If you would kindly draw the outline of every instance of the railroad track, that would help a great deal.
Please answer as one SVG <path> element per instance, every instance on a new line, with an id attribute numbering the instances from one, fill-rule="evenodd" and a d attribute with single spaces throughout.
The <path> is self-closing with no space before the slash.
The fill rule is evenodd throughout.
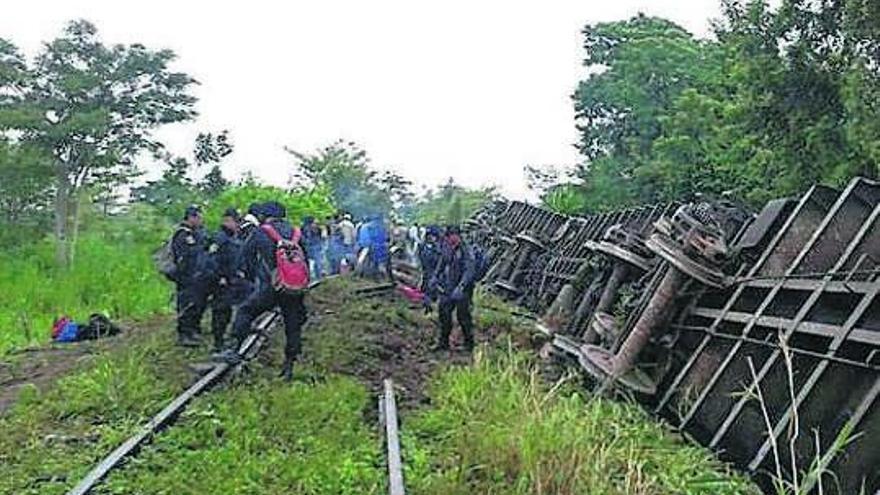
<path id="1" fill-rule="evenodd" d="M 121 465 L 125 459 L 133 455 L 160 430 L 170 425 L 196 396 L 208 390 L 230 372 L 236 371 L 246 362 L 254 358 L 262 349 L 269 337 L 268 331 L 278 316 L 277 311 L 262 315 L 254 326 L 257 331 L 248 336 L 239 348 L 240 354 L 244 357 L 244 361 L 236 365 L 218 363 L 197 381 L 165 406 L 159 413 L 154 416 L 134 434 L 99 462 L 75 487 L 68 491 L 66 495 L 84 495 L 89 493 L 104 480 L 111 471 Z"/>
<path id="2" fill-rule="evenodd" d="M 86 495 L 102 483 L 111 471 L 121 466 L 125 460 L 133 456 L 161 430 L 172 425 L 195 397 L 207 391 L 229 374 L 237 371 L 247 362 L 255 358 L 264 347 L 270 336 L 270 329 L 279 316 L 278 312 L 270 312 L 261 316 L 254 324 L 255 332 L 248 336 L 238 349 L 244 359 L 240 364 L 216 363 L 197 381 L 173 399 L 160 411 L 142 426 L 131 436 L 94 466 L 73 488 L 68 491 L 66 495 Z M 387 378 L 383 384 L 385 389 L 379 399 L 379 420 L 384 433 L 390 495 L 405 495 L 399 435 L 399 420 L 393 381 Z M 359 289 L 356 293 L 363 296 L 387 294 L 395 285 L 386 283 Z M 320 282 L 314 282 L 311 287 L 317 286 Z"/>
<path id="3" fill-rule="evenodd" d="M 384 389 L 383 393 L 379 400 L 379 413 L 380 423 L 384 431 L 388 474 L 388 495 L 405 495 L 405 488 L 403 476 L 403 467 L 400 449 L 398 413 L 396 403 L 393 381 L 386 378 L 383 383 Z"/>

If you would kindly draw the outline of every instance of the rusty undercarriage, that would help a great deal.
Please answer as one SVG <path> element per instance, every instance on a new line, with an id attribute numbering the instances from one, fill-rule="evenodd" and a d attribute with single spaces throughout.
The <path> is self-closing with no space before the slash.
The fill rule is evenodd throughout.
<path id="1" fill-rule="evenodd" d="M 726 201 L 660 204 L 582 217 L 568 217 L 519 202 L 496 202 L 468 220 L 468 233 L 490 253 L 493 264 L 484 284 L 541 316 L 537 328 L 548 335 L 553 349 L 581 367 L 601 390 L 630 391 L 643 405 L 723 458 L 749 471 L 767 488 L 773 478 L 794 481 L 808 494 L 822 484 L 824 494 L 872 494 L 880 490 L 880 287 L 880 183 L 856 178 L 842 191 L 816 185 L 800 198 L 773 200 L 755 215 Z"/>

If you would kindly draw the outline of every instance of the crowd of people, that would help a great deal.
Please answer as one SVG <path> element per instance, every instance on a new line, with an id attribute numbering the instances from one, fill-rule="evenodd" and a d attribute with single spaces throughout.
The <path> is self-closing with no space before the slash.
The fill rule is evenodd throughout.
<path id="1" fill-rule="evenodd" d="M 205 312 L 210 309 L 214 353 L 212 359 L 235 364 L 241 361 L 239 350 L 243 341 L 252 331 L 254 320 L 262 313 L 277 308 L 283 320 L 285 331 L 285 357 L 280 376 L 290 381 L 295 362 L 301 350 L 301 329 L 307 318 L 305 292 L 280 291 L 273 283 L 273 275 L 277 268 L 276 247 L 282 242 L 295 243 L 304 254 L 311 280 L 316 281 L 325 276 L 353 272 L 375 279 L 391 277 L 391 256 L 402 256 L 421 267 L 421 291 L 426 312 L 437 306 L 440 331 L 434 350 L 448 350 L 454 314 L 462 330 L 466 350 L 474 348 L 472 302 L 474 287 L 481 277 L 485 264 L 478 248 L 465 243 L 458 227 L 389 225 L 378 215 L 367 216 L 359 223 L 354 222 L 351 214 L 342 212 L 322 222 L 307 216 L 300 226 L 291 225 L 282 204 L 271 201 L 251 205 L 243 216 L 234 208 L 226 209 L 217 232 L 207 233 L 201 209 L 195 206 L 187 207 L 169 243 L 174 266 L 172 278 L 176 285 L 178 345 L 195 348 L 201 345 L 201 321 Z"/>

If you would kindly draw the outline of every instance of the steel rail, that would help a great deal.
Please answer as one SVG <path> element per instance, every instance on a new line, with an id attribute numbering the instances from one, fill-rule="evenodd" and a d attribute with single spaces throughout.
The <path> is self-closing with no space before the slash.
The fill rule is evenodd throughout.
<path id="1" fill-rule="evenodd" d="M 385 379 L 383 383 L 384 387 L 384 392 L 379 404 L 380 410 L 380 417 L 384 425 L 386 440 L 386 449 L 388 473 L 389 477 L 388 490 L 389 495 L 405 495 L 402 462 L 400 448 L 398 415 L 393 383 L 391 379 Z"/>
<path id="2" fill-rule="evenodd" d="M 83 495 L 87 494 L 100 483 L 108 474 L 112 470 L 120 465 L 124 460 L 135 452 L 158 431 L 172 422 L 185 408 L 192 399 L 210 388 L 229 372 L 239 368 L 242 364 L 232 365 L 225 363 L 218 363 L 210 371 L 170 402 L 134 434 L 105 457 L 73 488 L 66 495 Z M 260 350 L 266 339 L 264 331 L 268 329 L 277 317 L 277 313 L 273 312 L 265 315 L 255 326 L 258 331 L 248 336 L 239 348 L 239 353 L 247 359 L 251 358 Z"/>

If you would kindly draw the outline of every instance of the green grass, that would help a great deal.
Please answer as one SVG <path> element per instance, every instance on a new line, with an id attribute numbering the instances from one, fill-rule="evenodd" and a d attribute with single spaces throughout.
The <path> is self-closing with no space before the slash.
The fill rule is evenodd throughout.
<path id="1" fill-rule="evenodd" d="M 383 492 L 381 443 L 371 408 L 375 402 L 365 386 L 349 376 L 324 375 L 310 366 L 297 369 L 297 381 L 290 385 L 275 378 L 280 360 L 281 332 L 277 332 L 269 351 L 249 366 L 249 372 L 204 396 L 197 398 L 173 427 L 165 431 L 122 469 L 113 472 L 97 493 L 202 494 L 227 493 L 367 494 Z M 187 365 L 205 354 L 205 349 L 185 352 L 173 346 L 173 333 L 170 325 L 136 337 L 128 347 L 118 347 L 85 363 L 48 392 L 26 391 L 0 425 L 0 494 L 62 494 L 81 478 L 100 458 L 122 442 L 194 378 Z"/>
<path id="2" fill-rule="evenodd" d="M 384 494 L 384 475 L 381 440 L 375 418 L 375 397 L 357 377 L 341 375 L 333 370 L 349 366 L 366 352 L 364 340 L 354 337 L 353 332 L 369 333 L 373 325 L 381 326 L 398 311 L 363 303 L 351 305 L 361 325 L 353 329 L 347 313 L 339 310 L 351 281 L 331 281 L 311 293 L 309 306 L 317 315 L 306 329 L 305 358 L 296 370 L 294 383 L 288 384 L 276 378 L 282 356 L 283 331 L 276 329 L 270 344 L 257 361 L 250 363 L 246 374 L 194 401 L 174 427 L 158 435 L 150 446 L 124 468 L 114 472 L 98 492 L 106 494 L 214 494 L 293 493 L 307 495 Z M 321 316 L 325 309 L 331 309 L 335 314 Z"/>
<path id="3" fill-rule="evenodd" d="M 63 493 L 70 484 L 82 476 L 96 460 L 114 448 L 183 387 L 190 375 L 184 370 L 186 355 L 172 346 L 169 333 L 146 332 L 129 338 L 128 347 L 121 347 L 83 363 L 79 370 L 62 379 L 49 391 L 41 393 L 32 388 L 24 391 L 12 410 L 0 419 L 0 493 L 29 494 Z"/>
<path id="4" fill-rule="evenodd" d="M 330 494 L 346 495 L 380 493 L 383 486 L 379 445 L 376 429 L 365 424 L 363 407 L 371 402 L 364 387 L 350 378 L 335 377 L 318 384 L 301 383 L 285 386 L 272 379 L 261 379 L 242 387 L 226 389 L 207 397 L 188 410 L 182 423 L 161 436 L 155 444 L 123 470 L 115 472 L 99 493 L 184 494 L 242 494 L 263 493 Z"/>
<path id="5" fill-rule="evenodd" d="M 432 407 L 404 419 L 404 452 L 408 486 L 412 494 L 598 494 L 607 495 L 700 494 L 725 495 L 758 493 L 748 482 L 730 473 L 703 449 L 687 444 L 652 420 L 638 407 L 602 399 L 589 400 L 581 393 L 566 385 L 549 389 L 543 385 L 536 366 L 523 355 L 511 349 L 479 356 L 472 367 L 452 368 L 438 376 L 431 387 Z"/>
<path id="6" fill-rule="evenodd" d="M 292 385 L 275 378 L 281 358 L 281 332 L 276 332 L 268 349 L 240 376 L 195 400 L 175 425 L 163 432 L 120 470 L 112 472 L 97 494 L 292 494 L 384 494 L 386 475 L 375 414 L 376 398 L 362 379 L 377 374 L 385 337 L 419 328 L 426 339 L 427 318 L 402 304 L 373 299 L 351 302 L 350 281 L 332 281 L 313 292 L 310 303 L 316 316 L 307 331 L 305 358 Z M 414 410 L 403 404 L 402 428 L 408 494 L 639 494 L 754 494 L 751 484 L 730 473 L 704 450 L 688 444 L 656 423 L 638 407 L 605 400 L 590 400 L 571 384 L 552 387 L 541 380 L 538 365 L 511 344 L 527 325 L 504 315 L 502 302 L 490 301 L 500 306 L 491 315 L 481 311 L 481 330 L 512 335 L 500 338 L 502 349 L 483 347 L 471 366 L 447 366 L 429 381 L 430 404 Z M 59 494 L 70 488 L 93 464 L 122 441 L 194 378 L 185 366 L 205 354 L 205 349 L 185 352 L 173 347 L 173 331 L 168 321 L 128 337 L 126 343 L 89 360 L 48 392 L 27 391 L 8 416 L 0 420 L 0 493 Z"/>
<path id="7" fill-rule="evenodd" d="M 147 210 L 136 210 L 126 216 L 107 220 L 97 220 L 84 229 L 76 245 L 74 263 L 67 269 L 58 268 L 54 261 L 54 243 L 49 239 L 0 253 L 0 356 L 15 348 L 49 342 L 52 323 L 56 317 L 66 314 L 78 321 L 85 321 L 91 313 L 102 312 L 114 319 L 131 319 L 170 311 L 171 284 L 158 275 L 151 262 L 151 254 L 170 232 L 169 224 Z"/>

